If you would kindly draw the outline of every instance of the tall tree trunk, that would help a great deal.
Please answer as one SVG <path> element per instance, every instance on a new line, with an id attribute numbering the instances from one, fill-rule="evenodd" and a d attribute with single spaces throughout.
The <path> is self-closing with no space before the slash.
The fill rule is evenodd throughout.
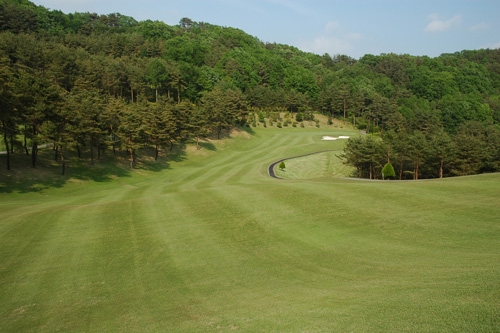
<path id="1" fill-rule="evenodd" d="M 24 148 L 27 156 L 31 155 L 29 154 L 29 150 L 27 146 L 27 129 L 25 125 L 24 132 Z"/>
<path id="2" fill-rule="evenodd" d="M 131 148 L 129 148 L 129 166 L 131 170 L 133 168 L 134 160 L 133 153 L 133 149 Z"/>
<path id="3" fill-rule="evenodd" d="M 443 168 L 444 162 L 441 158 L 440 165 L 440 170 L 439 172 L 440 178 L 443 178 Z"/>
<path id="4" fill-rule="evenodd" d="M 101 146 L 100 140 L 98 137 L 97 141 L 97 145 L 98 155 L 97 159 L 100 160 L 101 158 L 101 148 L 100 150 Z"/>
<path id="5" fill-rule="evenodd" d="M 53 147 L 54 155 L 54 161 L 56 161 L 57 162 L 59 150 L 58 146 L 55 143 Z"/>
<path id="6" fill-rule="evenodd" d="M 344 122 L 346 119 L 346 99 L 344 96 L 343 100 L 343 104 L 344 118 Z"/>
<path id="7" fill-rule="evenodd" d="M 113 156 L 116 156 L 116 152 L 115 137 L 114 133 L 112 133 L 111 136 L 112 142 Z"/>
<path id="8" fill-rule="evenodd" d="M 6 148 L 7 155 L 7 159 L 6 164 L 7 170 L 10 170 L 10 153 L 8 140 L 7 133 L 7 128 L 6 124 L 4 120 L 2 120 L 2 125 L 4 128 L 4 141 Z"/>
<path id="9" fill-rule="evenodd" d="M 80 144 L 76 144 L 77 153 L 79 160 L 81 157 L 81 151 L 79 145 Z"/>
<path id="10" fill-rule="evenodd" d="M 62 164 L 62 174 L 64 177 L 65 173 L 66 165 L 63 153 L 63 149 L 61 146 L 59 152 L 60 153 L 60 157 Z"/>
<path id="11" fill-rule="evenodd" d="M 129 166 L 131 170 L 133 167 L 134 162 L 133 149 L 131 146 L 131 143 L 132 141 L 130 137 L 128 138 L 129 148 Z"/>
<path id="12" fill-rule="evenodd" d="M 159 148 L 158 141 L 156 141 L 155 146 L 155 162 L 158 158 L 159 152 Z"/>
<path id="13" fill-rule="evenodd" d="M 11 154 L 14 154 L 14 143 L 15 139 L 13 135 L 12 134 L 11 132 L 10 139 L 10 146 Z"/>
<path id="14" fill-rule="evenodd" d="M 36 168 L 37 157 L 38 151 L 38 143 L 35 141 L 34 141 L 31 154 L 32 167 L 35 168 Z"/>
<path id="15" fill-rule="evenodd" d="M 33 126 L 33 136 L 34 140 L 31 154 L 32 166 L 34 168 L 36 168 L 37 157 L 38 151 L 38 143 L 36 139 L 36 137 L 38 133 L 38 128 L 36 122 Z"/>
<path id="16" fill-rule="evenodd" d="M 90 142 L 90 153 L 91 161 L 91 165 L 94 165 L 94 158 L 93 143 L 93 138 L 91 135 Z"/>

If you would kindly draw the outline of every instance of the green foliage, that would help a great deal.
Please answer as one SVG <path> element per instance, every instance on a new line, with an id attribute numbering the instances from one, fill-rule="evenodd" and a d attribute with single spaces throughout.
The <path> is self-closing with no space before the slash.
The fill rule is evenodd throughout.
<path id="1" fill-rule="evenodd" d="M 381 173 L 382 173 L 384 179 L 390 179 L 395 178 L 396 174 L 393 165 L 390 163 L 386 163 L 382 169 Z"/>
<path id="2" fill-rule="evenodd" d="M 279 169 L 282 170 L 283 170 L 287 167 L 286 166 L 284 162 L 283 160 L 279 165 Z"/>
<path id="3" fill-rule="evenodd" d="M 265 116 L 264 112 L 260 111 L 259 110 L 258 117 L 260 122 L 263 123 L 265 122 Z"/>
<path id="4" fill-rule="evenodd" d="M 159 137 L 172 135 L 164 128 L 157 133 L 143 123 L 133 125 L 135 146 L 146 146 L 155 141 L 168 145 L 199 137 L 198 129 L 210 130 L 218 137 L 235 126 L 253 125 L 306 127 L 305 122 L 320 127 L 313 113 L 327 114 L 332 125 L 334 116 L 370 134 L 380 134 L 384 145 L 394 147 L 394 165 L 400 177 L 432 177 L 499 170 L 495 143 L 490 134 L 472 137 L 463 133 L 463 126 L 477 121 L 484 127 L 500 124 L 500 50 L 463 51 L 434 57 L 389 54 L 364 56 L 358 61 L 343 55 L 315 55 L 287 45 L 264 43 L 240 30 L 182 18 L 178 25 L 171 26 L 163 22 L 147 20 L 138 22 L 133 18 L 122 14 L 73 13 L 65 14 L 58 10 L 50 10 L 26 0 L 5 0 L 0 5 L 0 71 L 3 98 L 1 135 L 9 147 L 22 145 L 25 151 L 32 145 L 51 140 L 68 141 L 64 149 L 97 148 L 98 155 L 101 149 L 126 147 L 127 136 L 118 135 L 118 128 L 129 121 L 128 112 L 141 112 L 136 121 L 149 121 L 159 114 L 158 108 L 170 110 L 177 133 L 165 141 Z M 460 141 L 467 147 L 476 138 L 486 153 L 474 157 L 478 165 L 466 160 Z M 88 110 L 108 110 L 116 106 L 112 129 L 108 120 Z M 257 119 L 247 119 L 248 107 L 259 113 Z M 393 131 L 403 141 L 393 142 L 385 133 Z M 449 142 L 441 151 L 433 147 L 434 142 Z M 379 170 L 384 160 L 381 156 L 371 171 Z M 81 85 L 91 93 L 83 97 Z M 36 148 L 31 158 L 36 167 Z M 106 131 L 113 133 L 113 139 L 108 139 Z M 73 112 L 67 106 L 72 103 L 76 106 Z M 443 128 L 449 136 L 448 141 L 442 133 Z M 362 176 L 370 176 L 365 167 Z M 80 108 L 74 99 L 83 101 Z M 73 118 L 71 112 L 80 113 Z"/>

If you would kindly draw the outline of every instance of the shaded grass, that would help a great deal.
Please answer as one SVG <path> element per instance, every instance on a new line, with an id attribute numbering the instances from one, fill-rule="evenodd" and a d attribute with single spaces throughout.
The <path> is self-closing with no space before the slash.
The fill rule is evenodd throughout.
<path id="1" fill-rule="evenodd" d="M 267 166 L 277 159 L 324 149 L 329 143 L 320 141 L 325 129 L 256 129 L 253 136 L 240 135 L 229 141 L 211 142 L 216 149 L 187 150 L 188 159 L 171 162 L 168 169 L 154 172 L 144 169 L 110 181 L 74 180 L 59 188 L 47 188 L 40 192 L 0 194 L 0 327 L 7 332 L 92 331 L 173 332 L 200 331 L 327 332 L 331 331 L 454 332 L 460 331 L 493 332 L 500 330 L 500 235 L 499 174 L 418 182 L 375 182 L 333 178 L 317 173 L 311 179 L 278 180 L 267 178 Z M 310 164 L 328 169 L 327 156 Z"/>

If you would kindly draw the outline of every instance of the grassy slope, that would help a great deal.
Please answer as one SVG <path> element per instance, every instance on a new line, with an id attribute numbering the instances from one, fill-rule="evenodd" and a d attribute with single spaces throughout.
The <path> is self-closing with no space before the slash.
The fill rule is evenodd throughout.
<path id="1" fill-rule="evenodd" d="M 27 193 L 0 193 L 0 326 L 5 332 L 102 331 L 288 331 L 292 332 L 349 331 L 476 331 L 500 331 L 500 201 L 500 174 L 416 182 L 369 182 L 326 177 L 320 172 L 305 180 L 276 180 L 267 177 L 267 166 L 276 159 L 336 147 L 340 141 L 321 141 L 321 136 L 333 134 L 326 129 L 284 129 L 257 129 L 252 139 L 242 134 L 230 141 L 216 142 L 213 150 L 189 151 L 190 159 L 169 164 L 169 168 L 155 172 L 139 170 L 119 179 L 106 181 L 73 180 L 60 186 Z M 319 161 L 304 159 L 301 172 L 291 160 L 287 165 L 287 174 L 303 174 L 305 165 L 336 165 L 335 158 L 327 154 Z"/>

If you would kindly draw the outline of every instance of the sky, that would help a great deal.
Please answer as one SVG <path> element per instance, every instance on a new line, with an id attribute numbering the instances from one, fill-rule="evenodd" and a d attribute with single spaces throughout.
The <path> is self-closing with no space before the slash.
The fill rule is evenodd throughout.
<path id="1" fill-rule="evenodd" d="M 500 0 L 204 0 L 69 0 L 32 0 L 35 4 L 66 13 L 87 12 L 102 14 L 118 13 L 132 17 L 139 21 L 147 20 L 162 21 L 170 25 L 176 25 L 184 17 L 199 22 L 240 29 L 264 42 L 286 44 L 296 47 L 304 51 L 318 54 L 345 55 L 358 59 L 367 54 L 379 55 L 385 53 L 436 56 L 445 53 L 486 48 L 495 49 L 500 47 Z"/>

